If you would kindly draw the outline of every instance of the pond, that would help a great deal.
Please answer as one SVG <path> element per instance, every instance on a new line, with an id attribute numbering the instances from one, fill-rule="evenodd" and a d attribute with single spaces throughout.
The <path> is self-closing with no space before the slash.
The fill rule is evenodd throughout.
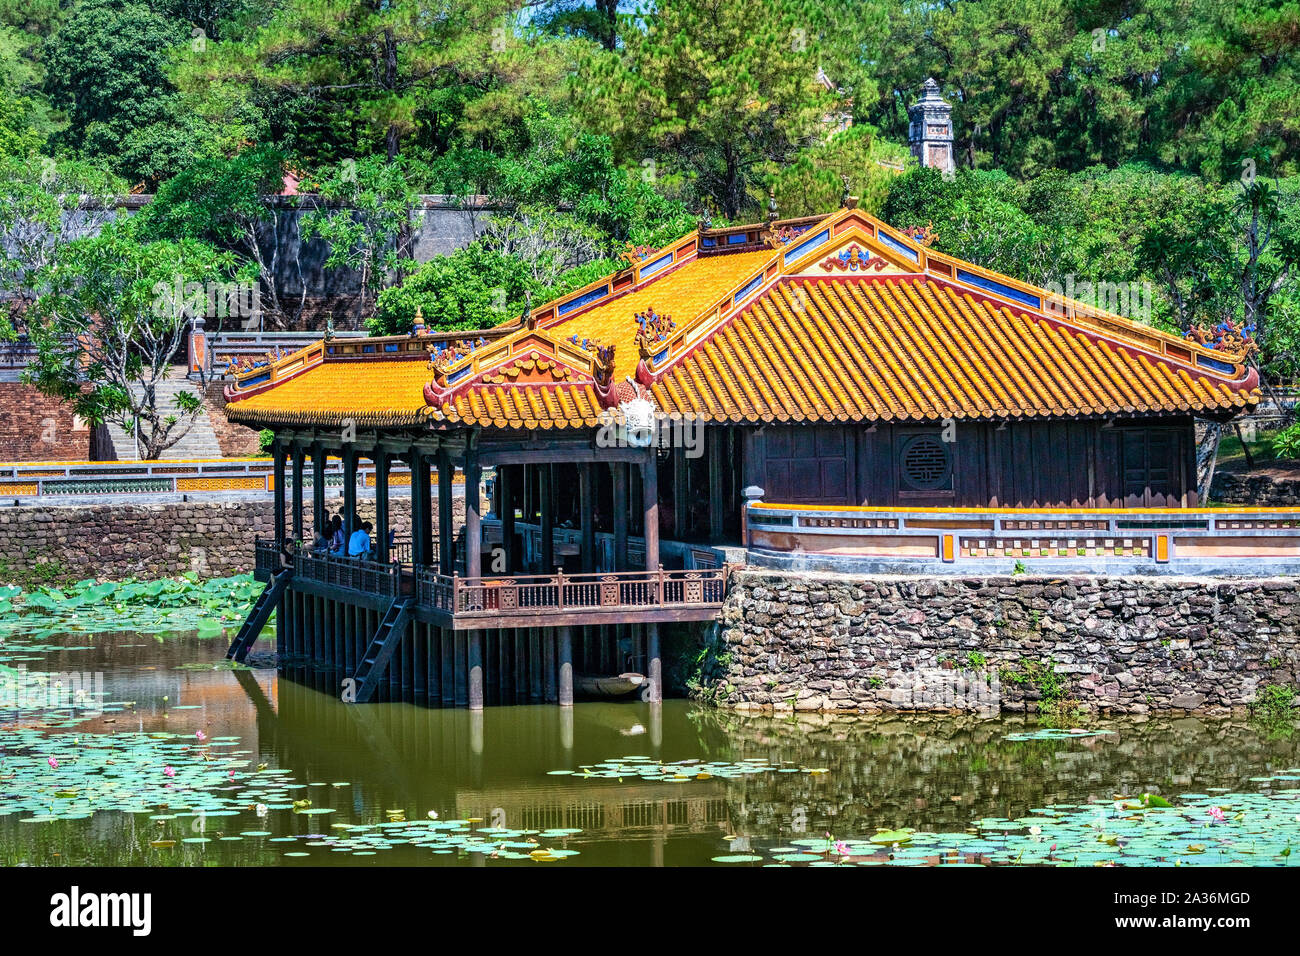
<path id="1" fill-rule="evenodd" d="M 1294 738 L 1266 734 L 1241 719 L 1101 720 L 1075 731 L 1045 731 L 1032 719 L 895 716 L 851 718 L 742 716 L 673 699 L 656 708 L 641 702 L 491 708 L 479 714 L 398 704 L 350 705 L 261 669 L 227 669 L 222 659 L 227 642 L 210 630 L 162 637 L 134 632 L 50 634 L 48 630 L 10 629 L 0 644 L 0 865 L 430 865 L 435 866 L 760 865 L 1286 865 L 1300 840 L 1300 762 Z"/>

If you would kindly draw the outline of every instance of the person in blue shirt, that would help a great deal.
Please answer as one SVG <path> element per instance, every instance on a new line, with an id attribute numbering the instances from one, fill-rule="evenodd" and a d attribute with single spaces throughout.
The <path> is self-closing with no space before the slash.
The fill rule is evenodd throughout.
<path id="1" fill-rule="evenodd" d="M 347 552 L 349 557 L 358 558 L 369 558 L 371 547 L 370 533 L 373 527 L 370 522 L 364 522 L 359 529 L 353 532 L 349 539 Z"/>

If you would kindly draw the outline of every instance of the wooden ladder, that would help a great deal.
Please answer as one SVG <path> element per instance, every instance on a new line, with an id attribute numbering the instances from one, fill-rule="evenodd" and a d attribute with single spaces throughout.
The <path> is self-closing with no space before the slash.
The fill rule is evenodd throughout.
<path id="1" fill-rule="evenodd" d="M 227 651 L 226 659 L 242 663 L 258 638 L 272 611 L 277 607 L 284 592 L 293 576 L 293 568 L 285 568 L 274 573 L 256 602 Z"/>
<path id="2" fill-rule="evenodd" d="M 399 642 L 411 615 L 412 601 L 411 597 L 398 597 L 390 604 L 353 677 L 356 690 L 355 703 L 365 703 L 371 699 Z"/>

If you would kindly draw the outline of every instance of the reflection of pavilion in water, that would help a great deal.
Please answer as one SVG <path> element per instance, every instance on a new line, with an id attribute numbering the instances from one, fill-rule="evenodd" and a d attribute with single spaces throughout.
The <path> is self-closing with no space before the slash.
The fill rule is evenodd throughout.
<path id="1" fill-rule="evenodd" d="M 491 711 L 435 710 L 413 705 L 354 706 L 288 681 L 281 683 L 277 711 L 262 704 L 260 721 L 274 720 L 279 762 L 307 779 L 351 780 L 354 799 L 383 808 L 402 806 L 421 812 L 433 808 L 461 819 L 480 819 L 484 825 L 541 831 L 560 828 L 582 830 L 575 840 L 610 838 L 650 840 L 657 860 L 665 838 L 690 834 L 719 837 L 732 831 L 726 783 L 719 779 L 666 782 L 547 776 L 547 771 L 593 764 L 626 751 L 631 741 L 652 760 L 659 760 L 665 730 L 664 704 L 585 704 L 576 708 L 534 707 L 501 708 Z M 683 737 L 675 723 L 683 720 L 684 708 L 672 706 L 668 720 L 670 737 Z M 263 725 L 263 739 L 273 738 Z"/>
<path id="2" fill-rule="evenodd" d="M 730 832 L 730 810 L 723 782 L 714 780 L 675 784 L 659 783 L 609 784 L 598 778 L 588 786 L 576 789 L 573 785 L 538 788 L 463 790 L 456 793 L 456 814 L 461 818 L 482 818 L 493 826 L 541 830 L 565 828 L 581 829 L 583 837 L 667 836 L 683 833 Z"/>

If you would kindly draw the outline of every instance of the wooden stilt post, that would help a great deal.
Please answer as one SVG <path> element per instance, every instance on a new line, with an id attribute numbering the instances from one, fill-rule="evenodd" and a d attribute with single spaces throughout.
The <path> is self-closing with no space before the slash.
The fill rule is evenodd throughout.
<path id="1" fill-rule="evenodd" d="M 465 631 L 453 631 L 453 654 L 455 674 L 455 706 L 465 706 L 468 702 L 468 677 L 466 665 L 468 657 L 467 648 L 467 635 Z"/>
<path id="2" fill-rule="evenodd" d="M 569 625 L 558 627 L 558 702 L 561 707 L 571 707 L 573 703 L 573 662 L 572 629 Z"/>
<path id="3" fill-rule="evenodd" d="M 296 542 L 304 541 L 304 452 L 301 446 L 295 444 L 292 453 L 293 505 L 293 537 Z"/>
<path id="4" fill-rule="evenodd" d="M 327 523 L 325 467 L 326 459 L 326 449 L 317 442 L 313 447 L 312 475 L 313 485 L 313 525 L 316 533 L 323 534 Z"/>
<path id="5" fill-rule="evenodd" d="M 467 692 L 468 706 L 471 711 L 481 711 L 484 706 L 484 676 L 482 638 L 482 631 L 476 629 L 468 632 L 467 665 L 468 688 Z"/>
<path id="6" fill-rule="evenodd" d="M 652 704 L 662 700 L 662 667 L 660 653 L 660 646 L 659 625 L 655 623 L 647 623 L 646 630 L 647 675 L 649 686 L 649 700 Z"/>
<path id="7" fill-rule="evenodd" d="M 613 521 L 613 571 L 628 571 L 628 466 L 622 462 L 615 462 L 610 464 L 612 483 Z"/>
<path id="8" fill-rule="evenodd" d="M 540 530 L 541 562 L 540 573 L 547 574 L 552 573 L 556 566 L 554 558 L 554 537 L 555 515 L 554 484 L 554 464 L 546 463 L 540 466 Z"/>
<path id="9" fill-rule="evenodd" d="M 722 542 L 724 527 L 723 523 L 725 491 L 723 484 L 723 454 L 726 432 L 722 426 L 705 429 L 704 436 L 707 443 L 706 451 L 708 462 L 709 490 L 709 526 L 710 544 L 717 545 Z"/>
<path id="10" fill-rule="evenodd" d="M 449 453 L 444 448 L 438 452 L 439 502 L 438 528 L 440 549 L 439 561 L 441 574 L 451 576 L 455 570 L 455 530 L 453 526 L 453 516 L 452 503 L 454 472 Z"/>
<path id="11" fill-rule="evenodd" d="M 654 449 L 650 449 L 648 455 L 641 465 L 642 489 L 642 503 L 644 518 L 645 571 L 657 571 L 659 567 L 659 522 L 657 460 Z"/>
<path id="12" fill-rule="evenodd" d="M 286 491 L 285 446 L 278 441 L 273 444 L 272 450 L 273 460 L 273 480 L 275 487 L 274 512 L 274 531 L 277 550 L 282 549 L 285 543 L 286 531 L 285 511 Z M 279 635 L 279 625 L 277 625 L 277 635 Z"/>
<path id="13" fill-rule="evenodd" d="M 375 470 L 376 519 L 375 526 L 376 534 L 373 543 L 377 559 L 382 563 L 386 563 L 390 560 L 388 539 L 389 533 L 389 497 L 388 493 L 389 471 L 389 454 L 379 449 L 374 456 Z"/>
<path id="14" fill-rule="evenodd" d="M 350 536 L 356 529 L 356 489 L 357 455 L 353 445 L 346 444 L 343 451 L 344 471 L 343 477 L 344 507 L 343 527 L 344 537 L 344 553 L 346 553 L 350 543 Z"/>
<path id="15" fill-rule="evenodd" d="M 579 464 L 579 471 L 581 519 L 581 567 L 584 572 L 594 572 L 596 565 L 595 542 L 595 469 L 591 463 Z"/>
<path id="16" fill-rule="evenodd" d="M 689 504 L 688 487 L 689 480 L 688 461 L 682 449 L 674 448 L 671 452 L 671 460 L 673 468 L 673 527 L 671 531 L 674 539 L 680 541 L 687 537 Z"/>
<path id="17" fill-rule="evenodd" d="M 481 471 L 476 450 L 471 446 L 466 452 L 464 469 L 465 481 L 465 516 L 466 577 L 472 583 L 477 583 L 482 573 L 481 549 L 482 545 L 480 490 Z"/>
<path id="18" fill-rule="evenodd" d="M 509 574 L 514 573 L 518 566 L 515 550 L 515 468 L 511 466 L 497 466 L 496 488 L 500 509 L 504 563 L 503 573 Z"/>
<path id="19" fill-rule="evenodd" d="M 545 699 L 547 703 L 558 701 L 558 676 L 556 664 L 556 640 L 555 629 L 547 627 L 542 631 L 542 652 L 545 683 Z"/>

